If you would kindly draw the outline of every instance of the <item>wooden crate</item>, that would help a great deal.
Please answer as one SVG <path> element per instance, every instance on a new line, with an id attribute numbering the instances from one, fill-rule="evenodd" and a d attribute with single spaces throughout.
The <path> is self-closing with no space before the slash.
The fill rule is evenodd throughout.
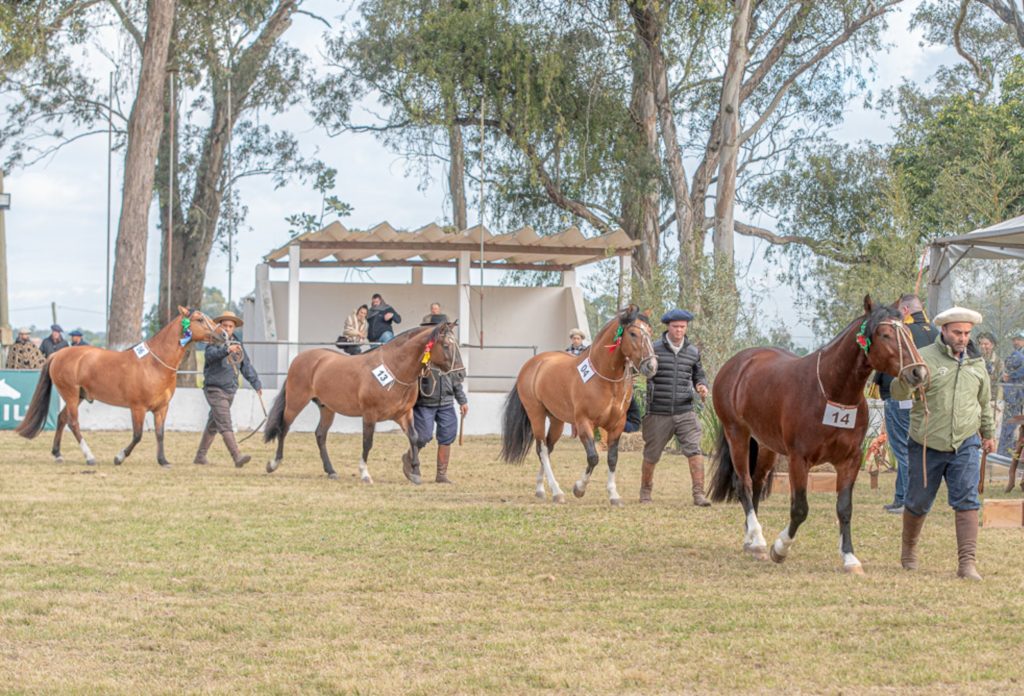
<path id="1" fill-rule="evenodd" d="M 808 476 L 807 492 L 812 493 L 836 493 L 836 474 L 831 472 L 810 472 Z M 788 495 L 790 488 L 788 474 L 784 472 L 776 472 L 772 484 L 771 493 L 783 495 Z"/>
<path id="2" fill-rule="evenodd" d="M 1018 528 L 1024 525 L 1024 499 L 988 499 L 983 501 L 982 514 L 982 526 L 986 528 Z"/>
<path id="3" fill-rule="evenodd" d="M 775 472 L 769 493 L 776 495 L 784 495 L 788 496 L 789 492 L 789 480 L 787 472 Z"/>

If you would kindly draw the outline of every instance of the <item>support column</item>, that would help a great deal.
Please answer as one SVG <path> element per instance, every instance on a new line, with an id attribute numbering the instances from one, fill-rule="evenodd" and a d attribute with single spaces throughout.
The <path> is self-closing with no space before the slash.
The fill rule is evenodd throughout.
<path id="1" fill-rule="evenodd" d="M 470 343 L 471 303 L 470 268 L 471 259 L 470 252 L 460 252 L 457 266 L 458 314 L 459 323 L 458 330 L 458 338 L 460 345 L 464 346 Z M 467 378 L 464 387 L 469 392 L 469 351 L 464 349 L 462 354 L 466 369 Z"/>
<path id="2" fill-rule="evenodd" d="M 619 256 L 620 267 L 619 282 L 619 309 L 631 303 L 632 277 L 632 255 L 627 253 Z"/>
<path id="3" fill-rule="evenodd" d="M 288 285 L 288 331 L 287 338 L 289 342 L 288 351 L 288 359 L 289 365 L 298 353 L 299 349 L 297 343 L 299 339 L 300 294 L 300 275 L 301 253 L 300 246 L 296 244 L 289 246 Z"/>
<path id="4" fill-rule="evenodd" d="M 953 306 L 951 288 L 952 280 L 951 264 L 948 247 L 930 246 L 927 291 L 927 309 L 932 318 L 942 311 Z"/>
<path id="5" fill-rule="evenodd" d="M 0 358 L 7 359 L 3 347 L 13 344 L 13 335 L 9 320 L 8 294 L 5 228 L 5 212 L 10 206 L 10 197 L 4 194 L 3 172 L 0 168 Z"/>

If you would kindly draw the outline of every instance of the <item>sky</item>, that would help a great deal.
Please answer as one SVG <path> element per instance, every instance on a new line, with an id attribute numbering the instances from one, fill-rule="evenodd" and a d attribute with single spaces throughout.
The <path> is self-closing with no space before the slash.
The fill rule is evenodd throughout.
<path id="1" fill-rule="evenodd" d="M 106 301 L 104 280 L 107 267 L 107 138 L 103 135 L 78 140 L 31 168 L 6 173 L 4 190 L 12 196 L 11 209 L 6 212 L 6 225 L 9 303 L 12 326 L 31 325 L 42 327 L 51 323 L 51 303 L 57 303 L 57 318 L 65 330 L 80 328 L 103 331 Z M 441 165 L 434 166 L 432 181 L 424 186 L 418 177 L 406 176 L 406 162 L 368 134 L 343 134 L 332 139 L 316 129 L 304 114 L 294 113 L 275 122 L 294 131 L 307 154 L 318 151 L 321 158 L 338 169 L 336 193 L 355 210 L 341 222 L 351 229 L 365 229 L 385 220 L 398 229 L 414 229 L 432 222 L 445 223 L 450 217 Z M 249 179 L 239 189 L 249 212 L 248 220 L 239 233 L 232 294 L 235 300 L 253 290 L 255 265 L 270 251 L 288 240 L 287 214 L 319 210 L 319 195 L 297 184 L 275 190 L 268 179 Z M 947 50 L 922 45 L 921 37 L 909 29 L 908 7 L 890 18 L 886 39 L 893 45 L 886 54 L 877 56 L 877 76 L 870 86 L 875 95 L 905 79 L 923 82 L 941 65 L 954 59 Z M 792 311 L 794 292 L 779 280 L 781 269 L 761 261 L 766 243 L 737 236 L 737 263 L 754 260 L 745 282 L 769 291 L 766 321 L 783 322 L 799 344 L 810 346 L 814 343 L 808 323 Z M 890 139 L 890 125 L 882 113 L 865 110 L 858 100 L 848 106 L 847 119 L 834 135 L 847 143 L 867 139 L 878 142 Z M 324 27 L 310 17 L 298 16 L 287 35 L 294 45 L 316 52 Z M 149 307 L 157 298 L 159 243 L 155 211 L 151 216 L 145 305 Z M 206 285 L 228 290 L 227 256 L 215 249 L 207 268 Z M 116 235 L 122 178 L 121 153 L 114 154 L 111 226 L 111 249 Z M 328 18 L 349 5 L 321 0 L 311 6 Z M 771 227 L 772 219 L 743 217 L 750 223 Z M 479 221 L 479 211 L 469 210 L 470 225 Z M 380 271 L 375 279 L 388 280 Z"/>

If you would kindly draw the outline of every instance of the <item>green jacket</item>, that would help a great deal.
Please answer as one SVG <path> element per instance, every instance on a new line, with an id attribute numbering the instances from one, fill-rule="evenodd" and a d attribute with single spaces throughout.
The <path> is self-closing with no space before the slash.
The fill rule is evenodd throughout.
<path id="1" fill-rule="evenodd" d="M 921 349 L 920 353 L 930 372 L 930 381 L 926 391 L 928 414 L 926 430 L 925 425 L 925 403 L 901 378 L 890 385 L 893 399 L 905 400 L 914 395 L 915 401 L 911 413 L 910 437 L 916 442 L 938 451 L 955 451 L 967 439 L 980 431 L 982 439 L 993 438 L 994 426 L 991 404 L 990 380 L 984 360 L 970 343 L 962 362 L 954 356 L 951 349 L 944 343 L 940 334 L 934 343 Z"/>

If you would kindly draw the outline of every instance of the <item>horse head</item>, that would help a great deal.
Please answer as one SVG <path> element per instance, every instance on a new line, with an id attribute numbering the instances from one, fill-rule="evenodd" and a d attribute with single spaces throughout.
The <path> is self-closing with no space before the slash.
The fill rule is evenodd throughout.
<path id="1" fill-rule="evenodd" d="M 864 300 L 865 317 L 856 336 L 857 343 L 865 353 L 872 368 L 896 378 L 901 378 L 912 387 L 916 387 L 924 383 L 929 377 L 928 369 L 914 343 L 912 335 L 895 306 L 887 306 L 874 303 L 868 294 Z"/>
<path id="2" fill-rule="evenodd" d="M 227 340 L 226 332 L 218 327 L 207 315 L 196 309 L 191 309 L 179 306 L 178 309 L 181 316 L 183 333 L 187 331 L 191 332 L 192 341 L 220 344 Z"/>
<path id="3" fill-rule="evenodd" d="M 619 312 L 619 328 L 616 333 L 622 332 L 617 338 L 619 348 L 625 358 L 632 362 L 646 378 L 653 377 L 657 370 L 657 361 L 654 351 L 652 336 L 652 328 L 647 313 L 642 312 L 638 306 L 632 304 Z"/>
<path id="4" fill-rule="evenodd" d="M 458 319 L 454 322 L 442 322 L 434 329 L 427 344 L 428 364 L 438 369 L 443 373 L 447 373 L 464 369 L 457 337 L 457 329 Z"/>

